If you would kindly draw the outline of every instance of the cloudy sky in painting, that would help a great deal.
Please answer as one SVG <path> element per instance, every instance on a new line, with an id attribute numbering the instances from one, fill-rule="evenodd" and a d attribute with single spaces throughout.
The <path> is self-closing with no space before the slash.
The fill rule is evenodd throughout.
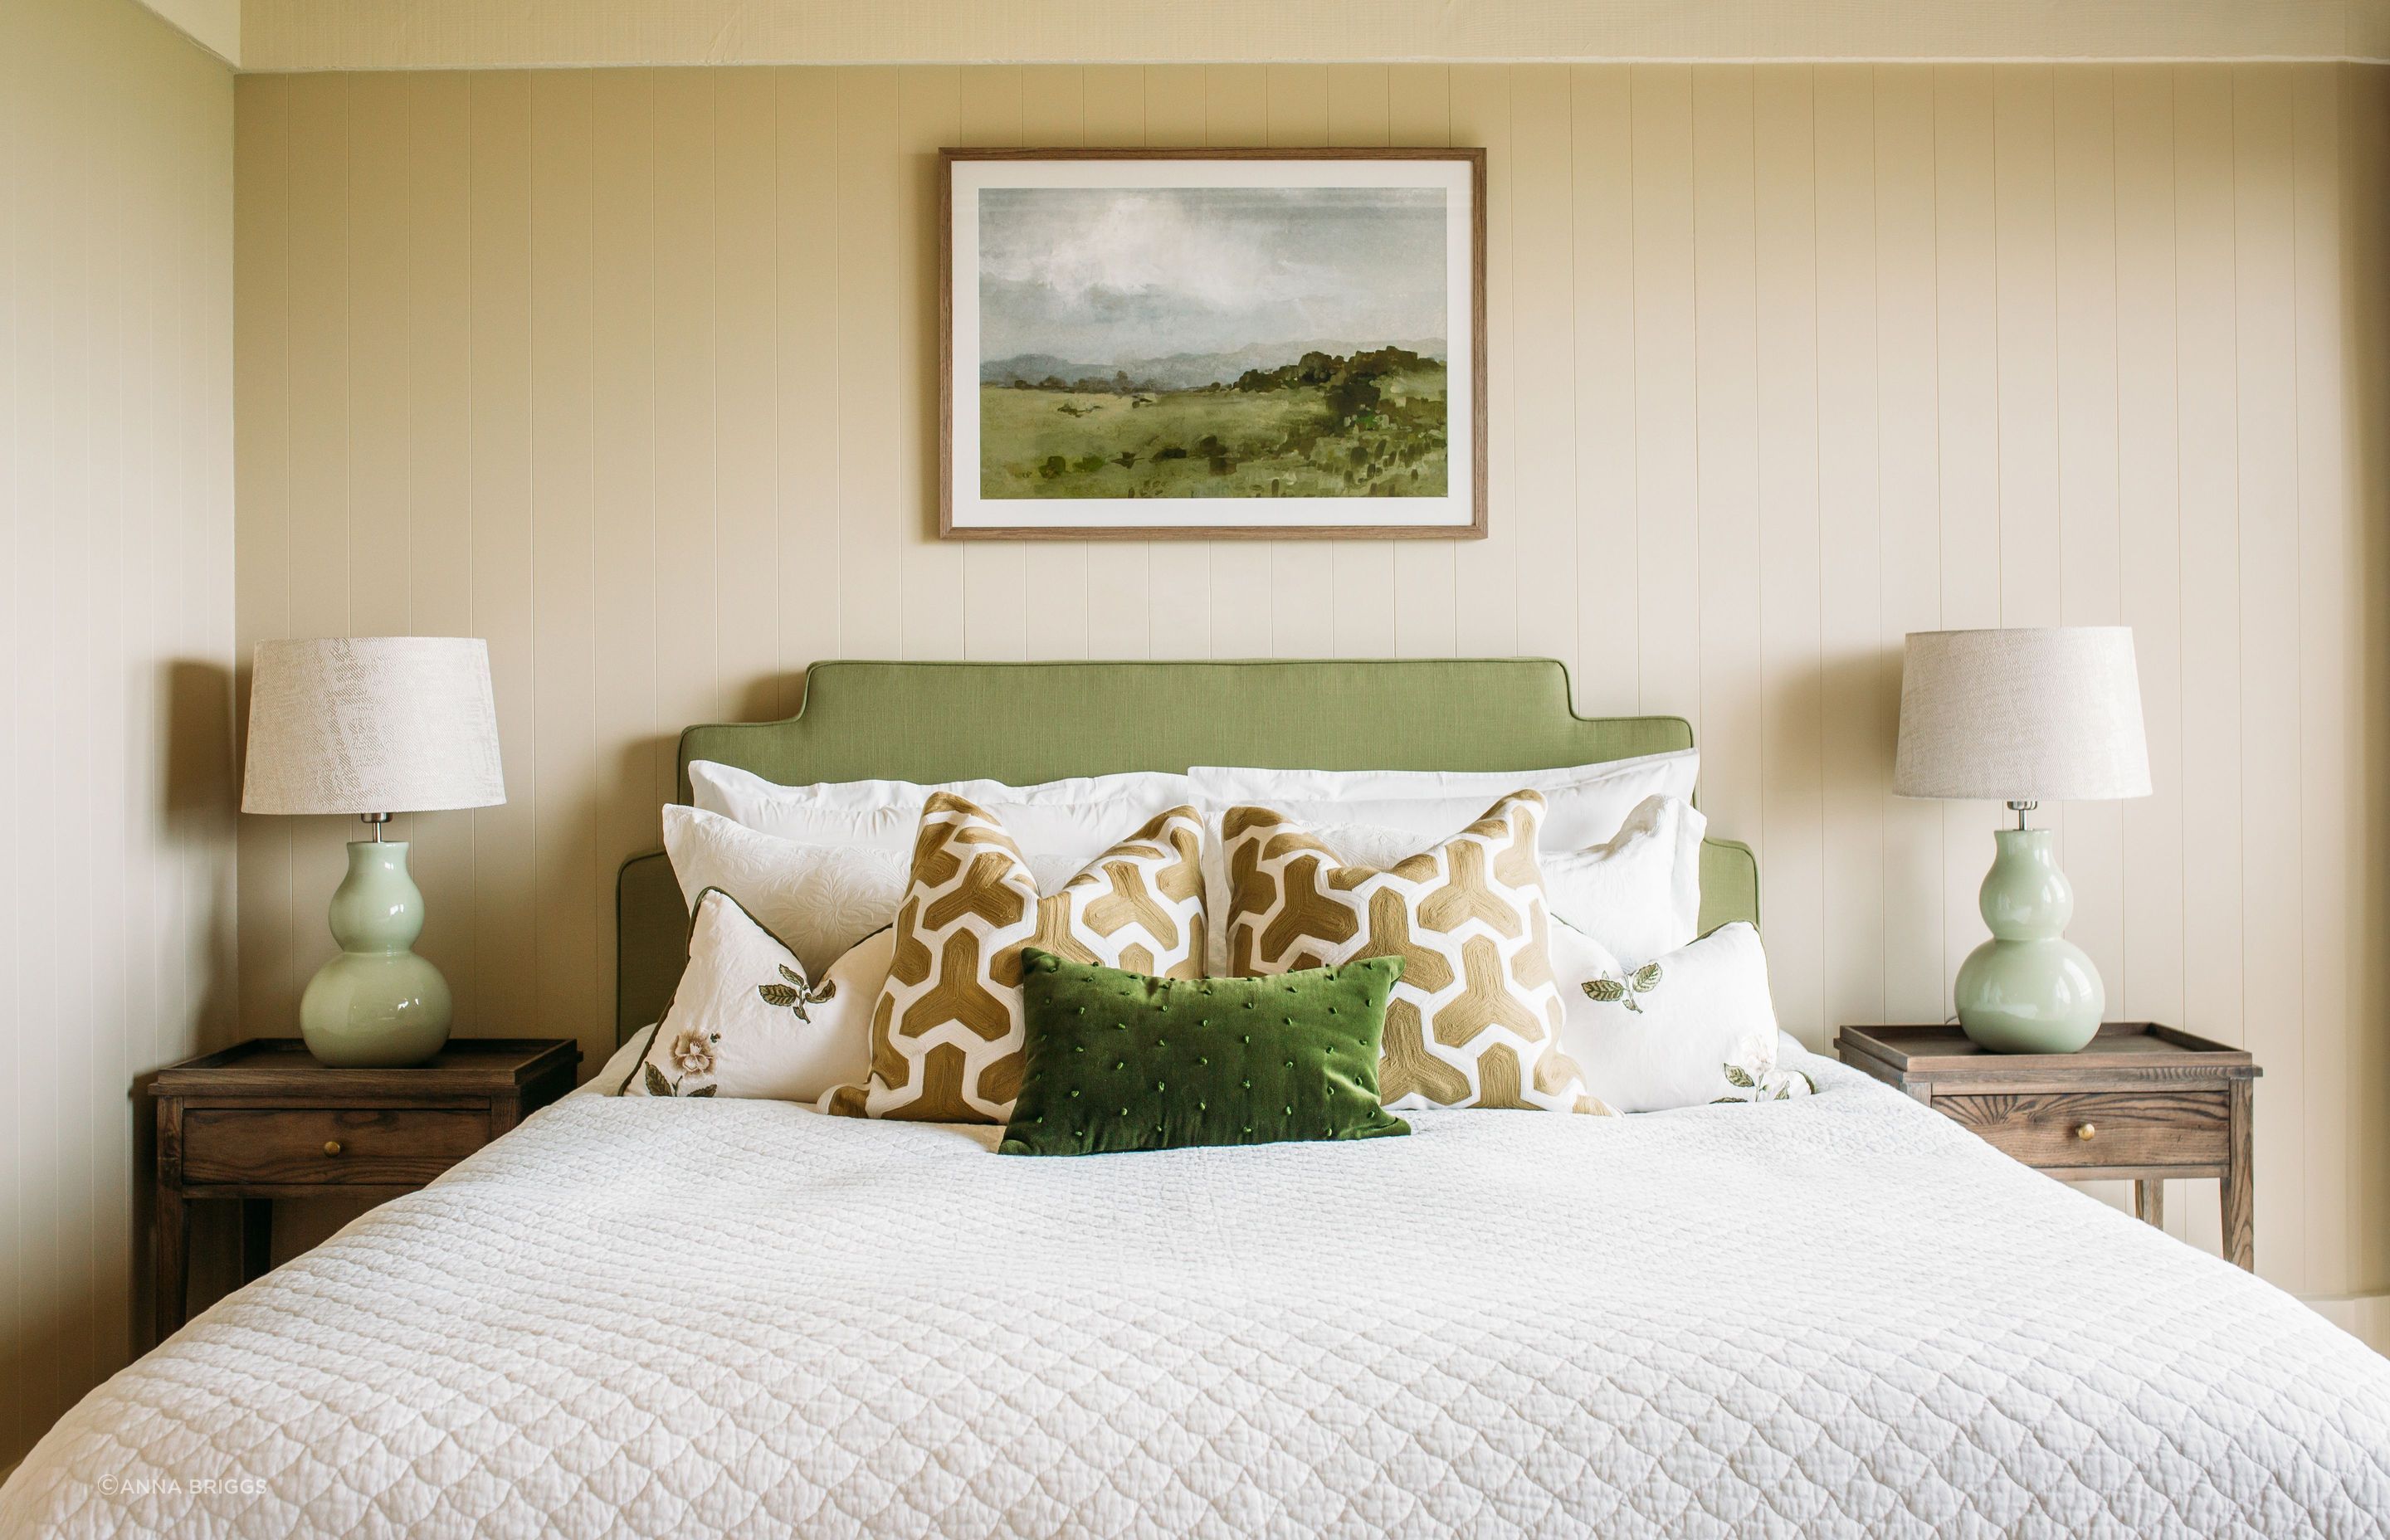
<path id="1" fill-rule="evenodd" d="M 1440 188 L 988 188 L 980 190 L 981 355 L 983 362 L 1038 353 L 1088 364 L 1317 341 L 1357 347 L 1443 339 L 1446 328 L 1445 191 Z"/>

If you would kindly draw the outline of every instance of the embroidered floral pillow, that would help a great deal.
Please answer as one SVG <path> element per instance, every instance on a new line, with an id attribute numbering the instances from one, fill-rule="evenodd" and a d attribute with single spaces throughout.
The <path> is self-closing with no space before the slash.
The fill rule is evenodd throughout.
<path id="1" fill-rule="evenodd" d="M 1576 1070 L 1554 1046 L 1564 1011 L 1548 951 L 1549 918 L 1536 845 L 1545 799 L 1524 789 L 1498 802 L 1480 819 L 1440 843 L 1383 866 L 1343 864 L 1328 844 L 1271 809 L 1234 807 L 1223 818 L 1229 892 L 1228 956 L 1238 977 L 1268 976 L 1374 956 L 1402 956 L 1407 964 L 1386 1008 L 1380 1089 L 1389 1108 L 1475 1107 L 1605 1111 L 1584 1089 Z"/>
<path id="2" fill-rule="evenodd" d="M 1099 855 L 1055 892 L 1043 898 L 1022 853 L 996 818 L 965 798 L 939 791 L 926 801 L 913 853 L 909 885 L 896 916 L 892 961 L 869 1023 L 869 1077 L 859 1074 L 826 1097 L 823 1110 L 845 1115 L 963 1123 L 1007 1123 L 1023 1074 L 1022 952 L 1031 945 L 1071 960 L 1173 979 L 1200 978 L 1206 940 L 1200 864 L 1201 822 L 1191 806 L 1165 809 Z"/>
<path id="3" fill-rule="evenodd" d="M 1754 927 L 1739 921 L 1647 963 L 1623 963 L 1604 946 L 1563 922 L 1553 927 L 1553 953 L 1568 1007 L 1561 1036 L 1564 1050 L 1583 1072 L 1587 1089 L 1622 1112 L 1658 1110 L 1715 1102 L 1780 1099 L 1814 1089 L 1801 1072 L 1779 1068 L 1779 1031 L 1769 994 L 1764 948 Z"/>
<path id="4" fill-rule="evenodd" d="M 692 925 L 688 962 L 664 1019 L 619 1091 L 623 1096 L 736 1097 L 815 1102 L 829 1089 L 862 1073 L 868 1060 L 868 1006 L 887 970 L 893 937 L 884 929 L 854 944 L 814 983 L 790 950 L 719 888 L 701 893 Z"/>

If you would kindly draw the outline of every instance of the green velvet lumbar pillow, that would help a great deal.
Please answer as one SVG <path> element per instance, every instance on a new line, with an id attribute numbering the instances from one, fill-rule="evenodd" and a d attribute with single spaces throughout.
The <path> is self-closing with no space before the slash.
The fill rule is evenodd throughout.
<path id="1" fill-rule="evenodd" d="M 1403 967 L 1400 957 L 1373 958 L 1266 978 L 1172 980 L 1077 962 L 1032 948 L 1022 955 L 1025 1038 L 1023 1079 L 999 1151 L 1010 1155 L 1075 1155 L 1202 1146 L 1362 1138 L 1410 1133 L 1408 1123 L 1381 1107 L 1378 1075 L 1385 1007 Z"/>

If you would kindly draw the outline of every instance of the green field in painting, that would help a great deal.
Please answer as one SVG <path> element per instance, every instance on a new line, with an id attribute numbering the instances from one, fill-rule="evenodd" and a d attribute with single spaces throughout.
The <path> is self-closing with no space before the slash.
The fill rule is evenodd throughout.
<path id="1" fill-rule="evenodd" d="M 1412 370 L 1375 377 L 1376 400 L 1353 410 L 1350 397 L 1333 403 L 1329 384 L 1296 384 L 1259 390 L 1216 387 L 1192 391 L 1096 391 L 983 385 L 980 391 L 982 495 L 988 499 L 1325 496 L 1444 496 L 1447 489 L 1445 369 L 1427 359 Z"/>

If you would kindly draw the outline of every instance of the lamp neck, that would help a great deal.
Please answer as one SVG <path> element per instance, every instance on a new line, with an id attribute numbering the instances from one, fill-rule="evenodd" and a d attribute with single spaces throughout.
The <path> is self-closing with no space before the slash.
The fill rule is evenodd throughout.
<path id="1" fill-rule="evenodd" d="M 2029 828 L 2029 814 L 2037 808 L 2038 801 L 2024 800 L 2010 800 L 2006 804 L 2016 815 L 2015 828 L 2021 831 Z"/>
<path id="2" fill-rule="evenodd" d="M 371 826 L 373 833 L 373 842 L 379 843 L 383 841 L 385 827 L 391 819 L 391 814 L 385 812 L 359 814 L 360 820 Z"/>

